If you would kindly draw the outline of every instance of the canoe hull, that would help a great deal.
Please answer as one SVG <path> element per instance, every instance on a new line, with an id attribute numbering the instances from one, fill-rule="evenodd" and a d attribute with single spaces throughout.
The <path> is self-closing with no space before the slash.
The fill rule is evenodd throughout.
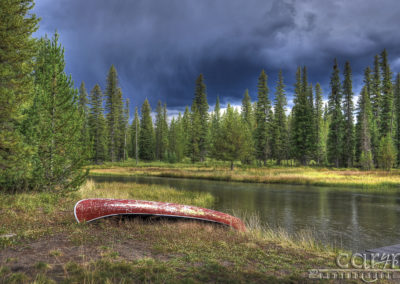
<path id="1" fill-rule="evenodd" d="M 83 222 L 88 222 L 111 216 L 122 215 L 152 215 L 170 217 L 175 217 L 201 220 L 218 223 L 230 226 L 239 231 L 245 231 L 245 225 L 240 219 L 225 213 L 209 209 L 192 206 L 171 203 L 137 200 L 115 199 L 108 199 L 94 198 L 92 199 L 85 199 L 77 202 L 74 208 L 74 214 L 78 223 Z"/>

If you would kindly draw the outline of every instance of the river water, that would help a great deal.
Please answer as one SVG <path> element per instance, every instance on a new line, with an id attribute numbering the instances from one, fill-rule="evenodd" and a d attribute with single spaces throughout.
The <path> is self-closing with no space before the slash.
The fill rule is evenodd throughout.
<path id="1" fill-rule="evenodd" d="M 280 227 L 292 234 L 300 232 L 304 230 L 311 231 L 314 237 L 326 244 L 355 251 L 361 251 L 367 249 L 396 244 L 400 244 L 400 194 L 388 194 L 360 193 L 329 187 L 278 185 L 215 181 L 188 179 L 149 177 L 113 177 L 90 177 L 96 182 L 118 182 L 167 185 L 180 190 L 207 192 L 211 193 L 217 200 L 211 208 L 228 213 L 234 212 L 249 214 L 257 214 L 262 224 L 273 228 Z"/>

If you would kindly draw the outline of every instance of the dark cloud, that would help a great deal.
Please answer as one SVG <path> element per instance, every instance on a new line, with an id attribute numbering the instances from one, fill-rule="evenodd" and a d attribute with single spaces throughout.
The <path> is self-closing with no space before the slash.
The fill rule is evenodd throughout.
<path id="1" fill-rule="evenodd" d="M 195 80 L 200 72 L 205 76 L 210 104 L 214 104 L 217 94 L 225 102 L 237 103 L 241 100 L 244 90 L 248 88 L 253 99 L 256 98 L 257 76 L 264 68 L 269 76 L 269 84 L 273 92 L 279 68 L 283 70 L 289 97 L 293 89 L 295 69 L 300 65 L 308 65 L 310 81 L 321 83 L 327 96 L 333 58 L 337 57 L 341 65 L 348 59 L 352 64 L 356 92 L 361 88 L 363 68 L 372 63 L 373 56 L 384 48 L 388 49 L 394 72 L 400 71 L 400 56 L 398 31 L 400 6 L 397 0 L 351 0 L 324 1 L 318 0 L 293 1 L 277 0 L 273 1 L 257 0 L 186 0 L 165 0 L 161 1 L 149 0 L 84 0 L 37 0 L 35 11 L 42 19 L 37 36 L 52 34 L 57 28 L 66 51 L 67 72 L 71 73 L 77 85 L 83 80 L 89 89 L 97 82 L 104 87 L 107 72 L 111 64 L 116 65 L 124 95 L 136 105 L 140 105 L 147 96 L 154 108 L 158 99 L 167 102 L 169 108 L 182 109 L 192 101 Z"/>

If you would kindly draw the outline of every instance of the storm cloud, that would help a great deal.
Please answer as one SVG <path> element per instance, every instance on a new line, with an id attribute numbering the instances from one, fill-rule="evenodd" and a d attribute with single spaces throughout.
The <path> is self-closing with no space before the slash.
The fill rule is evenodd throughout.
<path id="1" fill-rule="evenodd" d="M 400 70 L 400 39 L 398 31 L 400 24 L 400 3 L 396 0 L 351 0 L 324 1 L 318 0 L 292 1 L 238 0 L 77 0 L 37 0 L 34 12 L 42 19 L 39 30 L 34 36 L 52 35 L 56 29 L 64 46 L 68 73 L 72 74 L 76 86 L 84 80 L 89 91 L 97 82 L 104 88 L 106 75 L 112 63 L 116 66 L 124 96 L 130 98 L 133 107 L 140 106 L 147 96 L 154 109 L 157 100 L 165 101 L 171 110 L 180 110 L 192 102 L 195 80 L 200 73 L 204 74 L 207 86 L 209 103 L 213 105 L 218 94 L 223 102 L 239 103 L 245 90 L 249 88 L 252 99 L 256 99 L 257 78 L 262 68 L 267 71 L 272 98 L 278 71 L 282 68 L 290 102 L 292 94 L 296 66 L 307 65 L 311 83 L 321 82 L 326 98 L 329 91 L 329 79 L 334 58 L 338 59 L 342 69 L 346 60 L 350 61 L 353 69 L 355 94 L 360 90 L 363 69 L 372 63 L 375 54 L 387 48 L 394 73 Z"/>

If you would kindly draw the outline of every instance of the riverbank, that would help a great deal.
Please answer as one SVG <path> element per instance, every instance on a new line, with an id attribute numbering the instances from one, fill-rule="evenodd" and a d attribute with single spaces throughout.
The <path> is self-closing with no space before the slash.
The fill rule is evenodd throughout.
<path id="1" fill-rule="evenodd" d="M 161 282 L 165 283 L 190 282 L 224 282 L 228 283 L 243 282 L 303 282 L 307 280 L 309 269 L 335 267 L 335 251 L 317 244 L 309 234 L 304 234 L 290 237 L 283 231 L 274 231 L 261 228 L 257 222 L 250 218 L 247 223 L 250 229 L 248 233 L 241 233 L 216 225 L 194 222 L 178 221 L 130 219 L 106 219 L 87 224 L 77 224 L 73 215 L 73 207 L 76 201 L 89 197 L 105 197 L 142 199 L 182 203 L 192 205 L 208 207 L 215 201 L 210 194 L 179 191 L 165 186 L 152 185 L 109 183 L 95 184 L 89 180 L 79 191 L 62 196 L 50 193 L 22 193 L 14 195 L 0 194 L 0 205 L 2 217 L 0 222 L 0 282 L 16 283 L 36 281 L 40 283 L 64 281 L 70 283 L 82 283 Z"/>
<path id="2" fill-rule="evenodd" d="M 91 175 L 148 176 L 201 179 L 224 181 L 228 181 L 256 183 L 303 185 L 325 186 L 336 187 L 341 190 L 356 189 L 361 191 L 381 193 L 386 192 L 388 193 L 400 191 L 400 170 L 394 169 L 390 172 L 380 170 L 362 171 L 358 169 L 337 169 L 310 167 L 268 167 L 256 168 L 236 167 L 232 172 L 228 165 L 221 163 L 216 165 L 202 164 L 171 164 L 159 162 L 147 163 L 140 163 L 138 167 L 132 162 L 126 162 L 124 163 L 110 163 L 99 166 L 91 166 L 90 171 Z"/>

